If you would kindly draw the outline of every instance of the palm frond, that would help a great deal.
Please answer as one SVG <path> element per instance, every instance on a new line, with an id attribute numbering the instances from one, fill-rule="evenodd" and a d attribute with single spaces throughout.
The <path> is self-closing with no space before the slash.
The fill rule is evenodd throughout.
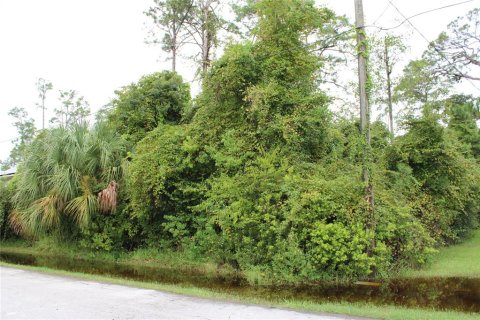
<path id="1" fill-rule="evenodd" d="M 27 236 L 28 235 L 27 228 L 27 222 L 28 216 L 23 212 L 19 210 L 13 210 L 9 215 L 9 224 L 12 230 L 13 230 L 15 234 L 23 236 Z"/>
<path id="2" fill-rule="evenodd" d="M 124 141 L 106 125 L 98 125 L 90 129 L 87 123 L 80 123 L 72 126 L 55 128 L 43 131 L 28 147 L 24 160 L 17 170 L 16 181 L 16 191 L 12 199 L 16 210 L 11 222 L 18 232 L 37 234 L 56 227 L 63 221 L 62 215 L 67 214 L 73 217 L 78 224 L 83 226 L 87 224 L 91 216 L 101 208 L 103 212 L 115 212 L 117 204 L 117 181 L 122 179 L 123 171 L 121 167 L 122 160 L 125 155 Z M 94 186 L 100 181 L 112 181 L 106 189 L 101 192 L 98 198 L 93 191 Z"/>
<path id="3" fill-rule="evenodd" d="M 34 219 L 32 222 L 32 229 L 37 229 L 34 227 L 36 218 L 38 218 L 43 226 L 48 229 L 59 225 L 61 213 L 64 207 L 64 203 L 60 196 L 52 195 L 47 195 L 35 201 L 32 206 L 33 213 L 31 214 Z"/>
<path id="4" fill-rule="evenodd" d="M 72 216 L 79 226 L 83 227 L 87 226 L 89 222 L 92 215 L 98 210 L 98 206 L 97 199 L 93 194 L 84 194 L 71 200 L 67 205 L 65 209 L 66 213 Z"/>
<path id="5" fill-rule="evenodd" d="M 67 201 L 73 198 L 77 195 L 80 188 L 80 183 L 81 175 L 75 168 L 64 165 L 57 167 L 53 175 L 49 176 L 48 179 L 51 185 L 51 191 L 59 196 L 66 201 Z"/>

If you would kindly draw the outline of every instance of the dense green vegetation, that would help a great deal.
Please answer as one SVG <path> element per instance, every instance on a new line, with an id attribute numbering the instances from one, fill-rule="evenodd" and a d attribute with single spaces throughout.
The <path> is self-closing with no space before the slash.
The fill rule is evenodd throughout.
<path id="1" fill-rule="evenodd" d="M 385 276 L 402 268 L 415 268 L 426 264 L 439 247 L 462 241 L 470 236 L 480 223 L 479 98 L 470 96 L 447 94 L 451 81 L 431 74 L 435 60 L 415 61 L 407 66 L 395 94 L 411 111 L 401 122 L 401 134 L 394 138 L 382 122 L 372 122 L 371 145 L 367 145 L 356 118 L 344 117 L 331 111 L 332 99 L 323 91 L 321 72 L 332 61 L 319 53 L 345 39 L 341 29 L 346 21 L 327 8 L 317 8 L 310 0 L 263 0 L 249 3 L 245 10 L 255 16 L 256 25 L 247 40 L 229 44 L 220 58 L 204 68 L 201 93 L 192 102 L 188 86 L 179 75 L 167 71 L 148 75 L 117 92 L 111 109 L 92 126 L 76 121 L 40 131 L 32 141 L 22 146 L 21 160 L 15 178 L 1 190 L 0 223 L 3 238 L 12 236 L 12 230 L 29 241 L 51 237 L 94 251 L 122 252 L 142 249 L 170 252 L 241 271 L 254 283 L 295 283 L 329 279 L 352 279 Z M 365 184 L 361 179 L 362 161 L 366 157 L 375 196 L 375 206 L 371 207 L 365 196 Z"/>
<path id="2" fill-rule="evenodd" d="M 173 72 L 163 71 L 165 72 L 156 73 L 143 77 L 136 83 L 127 86 L 116 92 L 117 98 L 112 101 L 113 110 L 108 115 L 108 121 L 115 130 L 129 140 L 135 143 L 142 139 L 148 131 L 152 130 L 163 124 L 178 124 L 188 115 L 190 107 L 190 88 L 188 84 L 183 83 L 182 77 Z"/>

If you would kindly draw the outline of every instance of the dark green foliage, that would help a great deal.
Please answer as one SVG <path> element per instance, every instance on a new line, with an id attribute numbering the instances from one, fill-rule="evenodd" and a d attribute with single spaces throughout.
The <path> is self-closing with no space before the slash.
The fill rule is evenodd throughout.
<path id="1" fill-rule="evenodd" d="M 144 233 L 145 241 L 149 244 L 154 244 L 165 241 L 177 246 L 181 245 L 182 240 L 191 236 L 195 233 L 198 220 L 192 212 L 192 207 L 198 204 L 204 194 L 203 180 L 212 170 L 212 161 L 199 145 L 192 141 L 187 135 L 185 126 L 174 126 L 164 125 L 149 133 L 137 146 L 137 152 L 133 159 L 130 176 L 132 207 Z"/>
<path id="2" fill-rule="evenodd" d="M 10 181 L 0 180 L 0 240 L 4 240 L 11 237 L 15 236 L 15 235 L 9 224 L 9 215 L 12 209 L 12 204 L 11 199 L 14 193 L 15 186 L 14 185 L 14 181 Z"/>
<path id="3" fill-rule="evenodd" d="M 131 142 L 135 143 L 142 139 L 146 133 L 154 129 L 161 124 L 177 124 L 181 122 L 183 117 L 189 112 L 190 104 L 190 90 L 189 85 L 183 82 L 182 77 L 173 72 L 164 71 L 142 77 L 138 82 L 127 86 L 116 92 L 117 96 L 112 102 L 113 110 L 109 115 L 109 120 L 117 131 L 124 135 Z"/>
<path id="4" fill-rule="evenodd" d="M 81 247 L 87 248 L 96 251 L 111 251 L 120 252 L 126 250 L 130 251 L 140 247 L 143 243 L 143 239 L 141 235 L 141 229 L 138 220 L 131 216 L 131 211 L 129 207 L 128 195 L 124 192 L 120 194 L 121 204 L 114 215 L 93 215 L 90 223 L 87 227 L 82 228 L 79 243 Z"/>

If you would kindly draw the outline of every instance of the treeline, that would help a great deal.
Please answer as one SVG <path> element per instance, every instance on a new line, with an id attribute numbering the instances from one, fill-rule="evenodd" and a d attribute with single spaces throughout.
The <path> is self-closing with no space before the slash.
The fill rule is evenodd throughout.
<path id="1" fill-rule="evenodd" d="M 203 75 L 201 93 L 192 101 L 189 87 L 176 72 L 165 71 L 148 75 L 117 92 L 110 108 L 103 111 L 93 127 L 80 120 L 60 124 L 55 128 L 41 130 L 25 147 L 14 178 L 1 192 L 1 230 L 3 239 L 17 235 L 29 240 L 52 236 L 92 250 L 118 251 L 151 248 L 176 251 L 230 266 L 268 282 L 298 282 L 337 278 L 383 276 L 400 267 L 415 267 L 425 263 L 436 247 L 460 241 L 480 224 L 480 164 L 479 98 L 465 95 L 449 95 L 452 77 L 433 76 L 434 64 L 414 62 L 408 65 L 395 92 L 397 101 L 405 101 L 411 112 L 401 120 L 401 134 L 394 137 L 384 122 L 373 122 L 368 163 L 375 196 L 374 208 L 369 207 L 361 177 L 363 156 L 367 146 L 356 118 L 343 117 L 330 111 L 331 99 L 322 89 L 322 67 L 335 61 L 323 55 L 324 49 L 349 41 L 342 30 L 346 21 L 327 8 L 317 8 L 311 0 L 264 0 L 249 2 L 244 11 L 255 24 L 248 39 L 227 45 L 224 55 L 207 66 Z M 430 76 L 433 82 L 417 81 L 419 75 Z"/>

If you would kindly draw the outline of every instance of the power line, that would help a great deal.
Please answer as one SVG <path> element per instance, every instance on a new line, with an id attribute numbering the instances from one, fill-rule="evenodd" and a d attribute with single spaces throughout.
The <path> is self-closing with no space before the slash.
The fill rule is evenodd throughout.
<path id="1" fill-rule="evenodd" d="M 398 8 L 391 0 L 388 0 L 389 2 L 400 15 L 405 19 L 404 22 L 408 22 L 415 31 L 429 44 L 431 43 L 425 35 L 409 20 L 411 18 L 407 18 Z"/>
<path id="2" fill-rule="evenodd" d="M 411 25 L 410 19 L 429 13 L 456 6 L 476 1 L 477 0 L 469 0 L 465 1 L 459 2 L 444 6 L 435 8 L 421 12 L 415 14 L 411 16 L 407 17 L 399 12 L 402 16 L 404 19 L 401 23 L 395 26 L 386 28 L 382 27 L 378 27 L 383 31 L 386 31 L 398 28 L 404 24 L 405 22 L 409 22 Z M 375 24 L 379 19 L 378 17 L 370 28 L 371 27 L 376 27 Z M 389 6 L 391 5 L 395 7 L 395 4 L 394 6 L 390 0 L 389 2 Z M 395 10 L 399 11 L 396 7 Z M 380 17 L 384 14 L 383 12 Z"/>
<path id="3" fill-rule="evenodd" d="M 380 20 L 390 7 L 392 5 L 388 4 L 387 5 L 385 8 L 378 17 L 374 20 L 373 25 L 374 27 L 379 20 Z"/>
<path id="4" fill-rule="evenodd" d="M 388 0 L 389 2 L 394 8 L 411 26 L 430 46 L 432 43 L 412 22 L 404 15 L 392 1 L 393 0 Z M 443 59 L 451 65 L 452 65 L 455 70 L 460 74 L 462 74 L 462 73 L 453 63 L 449 61 L 447 57 L 445 57 L 443 53 L 434 45 L 432 45 L 432 47 L 440 56 Z M 464 77 L 474 88 L 480 91 L 480 88 L 475 85 L 471 80 L 465 77 Z M 472 2 L 470 1 L 465 1 L 468 2 Z"/>

